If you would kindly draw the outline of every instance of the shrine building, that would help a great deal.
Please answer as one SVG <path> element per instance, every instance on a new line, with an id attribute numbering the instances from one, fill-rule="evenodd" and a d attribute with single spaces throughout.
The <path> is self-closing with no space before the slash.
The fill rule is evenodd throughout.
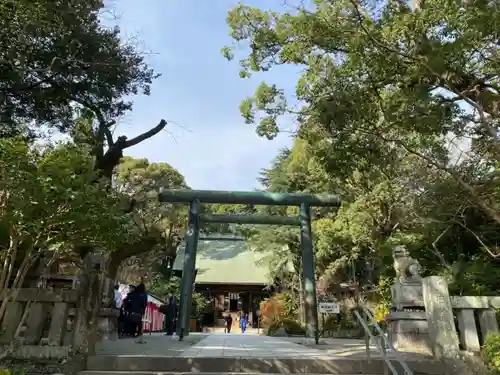
<path id="1" fill-rule="evenodd" d="M 223 314 L 230 313 L 234 317 L 241 311 L 248 314 L 249 322 L 255 327 L 257 323 L 257 311 L 262 300 L 270 296 L 273 290 L 269 288 L 270 281 L 269 269 L 266 259 L 268 254 L 252 251 L 244 241 L 207 241 L 199 240 L 196 261 L 195 291 L 204 294 L 211 302 L 203 318 L 203 325 L 208 326 L 223 326 Z M 184 257 L 185 246 L 180 246 L 174 263 L 173 270 L 177 275 L 181 274 Z"/>

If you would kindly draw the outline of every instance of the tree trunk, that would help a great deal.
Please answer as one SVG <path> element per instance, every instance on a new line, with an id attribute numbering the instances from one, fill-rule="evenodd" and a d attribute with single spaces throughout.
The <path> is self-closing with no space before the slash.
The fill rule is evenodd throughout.
<path id="1" fill-rule="evenodd" d="M 111 253 L 109 261 L 108 259 L 107 270 L 107 277 L 108 277 L 113 280 L 116 280 L 121 263 L 125 260 L 118 256 L 114 256 L 115 253 Z"/>

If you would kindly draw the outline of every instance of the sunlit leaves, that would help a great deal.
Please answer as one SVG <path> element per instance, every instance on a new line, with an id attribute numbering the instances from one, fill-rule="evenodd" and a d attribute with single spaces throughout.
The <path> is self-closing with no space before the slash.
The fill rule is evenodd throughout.
<path id="1" fill-rule="evenodd" d="M 138 268 L 145 266 L 151 261 L 161 261 L 167 256 L 175 256 L 177 248 L 184 234 L 187 217 L 187 206 L 180 204 L 171 204 L 158 202 L 158 193 L 161 188 L 169 189 L 182 188 L 187 188 L 183 175 L 167 163 L 151 163 L 146 159 L 136 159 L 129 157 L 125 157 L 117 168 L 115 175 L 115 187 L 118 191 L 134 200 L 134 209 L 130 216 L 127 235 L 122 238 L 119 246 L 125 258 L 133 256 L 145 255 L 149 262 L 142 260 Z M 135 244 L 140 243 L 143 238 L 149 247 L 138 248 Z"/>
<path id="2" fill-rule="evenodd" d="M 255 124 L 258 135 L 272 139 L 278 134 L 281 115 L 296 115 L 299 125 L 298 136 L 292 149 L 280 154 L 273 166 L 263 173 L 263 182 L 269 191 L 304 191 L 341 193 L 344 204 L 336 214 L 317 210 L 318 221 L 314 225 L 318 273 L 338 283 L 363 274 L 368 263 L 382 279 L 391 268 L 390 251 L 395 244 L 405 244 L 424 262 L 426 272 L 449 272 L 456 284 L 461 277 L 476 291 L 483 284 L 493 289 L 491 281 L 479 277 L 478 266 L 488 251 L 497 250 L 499 215 L 495 166 L 500 157 L 500 144 L 498 137 L 500 112 L 498 87 L 500 60 L 496 41 L 500 15 L 495 2 L 475 2 L 472 7 L 456 1 L 430 0 L 415 13 L 402 2 L 365 2 L 317 0 L 309 9 L 284 9 L 279 13 L 239 5 L 231 11 L 228 22 L 236 46 L 250 52 L 240 59 L 243 72 L 268 72 L 271 82 L 274 69 L 286 64 L 300 66 L 302 72 L 293 78 L 297 82 L 294 93 L 286 93 L 272 85 L 260 84 L 252 98 L 246 99 L 240 108 L 246 122 Z M 455 140 L 461 137 L 472 140 L 472 148 L 458 164 L 448 149 L 450 137 Z M 274 237 L 262 234 L 259 238 L 273 249 L 283 245 L 285 231 L 277 230 Z M 292 109 L 284 96 L 297 98 Z M 240 50 L 233 48 L 228 51 L 237 54 Z M 464 266 L 468 262 L 475 265 L 471 268 Z"/>
<path id="3" fill-rule="evenodd" d="M 65 243 L 69 251 L 73 245 L 84 243 L 92 245 L 101 250 L 111 250 L 114 242 L 123 235 L 122 229 L 126 219 L 120 210 L 118 197 L 110 194 L 98 184 L 94 183 L 96 176 L 93 167 L 93 162 L 86 151 L 72 145 L 62 144 L 47 148 L 28 147 L 24 142 L 14 139 L 0 140 L 0 193 L 2 197 L 0 208 L 0 224 L 19 241 L 32 241 L 32 245 L 45 251 L 56 244 Z"/>
<path id="4" fill-rule="evenodd" d="M 117 118 L 132 107 L 128 96 L 140 93 L 149 94 L 152 81 L 157 75 L 145 65 L 141 52 L 122 38 L 118 28 L 104 27 L 101 23 L 101 13 L 107 11 L 102 0 L 67 1 L 38 0 L 28 1 L 5 0 L 0 3 L 0 26 L 2 33 L 0 44 L 0 68 L 2 72 L 0 111 L 2 115 L 2 136 L 24 132 L 26 124 L 59 128 L 64 131 L 71 129 L 78 108 L 85 108 L 101 114 L 106 121 Z"/>

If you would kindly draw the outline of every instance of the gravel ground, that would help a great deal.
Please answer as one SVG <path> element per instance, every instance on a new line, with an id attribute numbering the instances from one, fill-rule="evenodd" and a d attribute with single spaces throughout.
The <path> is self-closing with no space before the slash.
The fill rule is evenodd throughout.
<path id="1" fill-rule="evenodd" d="M 168 356 L 174 357 L 181 353 L 185 350 L 201 341 L 208 334 L 198 333 L 190 333 L 181 343 L 176 336 L 167 336 L 162 333 L 154 333 L 150 335 L 148 334 L 143 336 L 145 343 L 141 344 L 137 343 L 135 338 L 125 338 L 114 341 L 107 341 L 96 344 L 96 355 L 145 355 Z"/>

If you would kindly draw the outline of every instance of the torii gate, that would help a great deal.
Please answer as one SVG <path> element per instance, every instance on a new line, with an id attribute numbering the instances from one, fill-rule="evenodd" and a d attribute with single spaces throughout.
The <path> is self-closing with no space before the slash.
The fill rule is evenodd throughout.
<path id="1" fill-rule="evenodd" d="M 247 224 L 287 225 L 300 226 L 303 271 L 302 279 L 304 296 L 304 304 L 308 335 L 315 338 L 317 344 L 319 339 L 316 293 L 314 255 L 311 228 L 311 207 L 340 207 L 340 199 L 334 195 L 293 194 L 283 193 L 226 191 L 192 190 L 178 189 L 172 190 L 160 189 L 158 201 L 168 203 L 189 203 L 188 226 L 185 238 L 185 253 L 181 285 L 180 307 L 178 321 L 180 325 L 179 334 L 179 340 L 182 341 L 184 336 L 189 334 L 189 322 L 193 288 L 195 280 L 196 258 L 200 227 L 200 223 L 224 223 Z M 227 204 L 300 206 L 299 216 L 227 215 L 201 215 L 200 210 L 201 204 Z"/>

